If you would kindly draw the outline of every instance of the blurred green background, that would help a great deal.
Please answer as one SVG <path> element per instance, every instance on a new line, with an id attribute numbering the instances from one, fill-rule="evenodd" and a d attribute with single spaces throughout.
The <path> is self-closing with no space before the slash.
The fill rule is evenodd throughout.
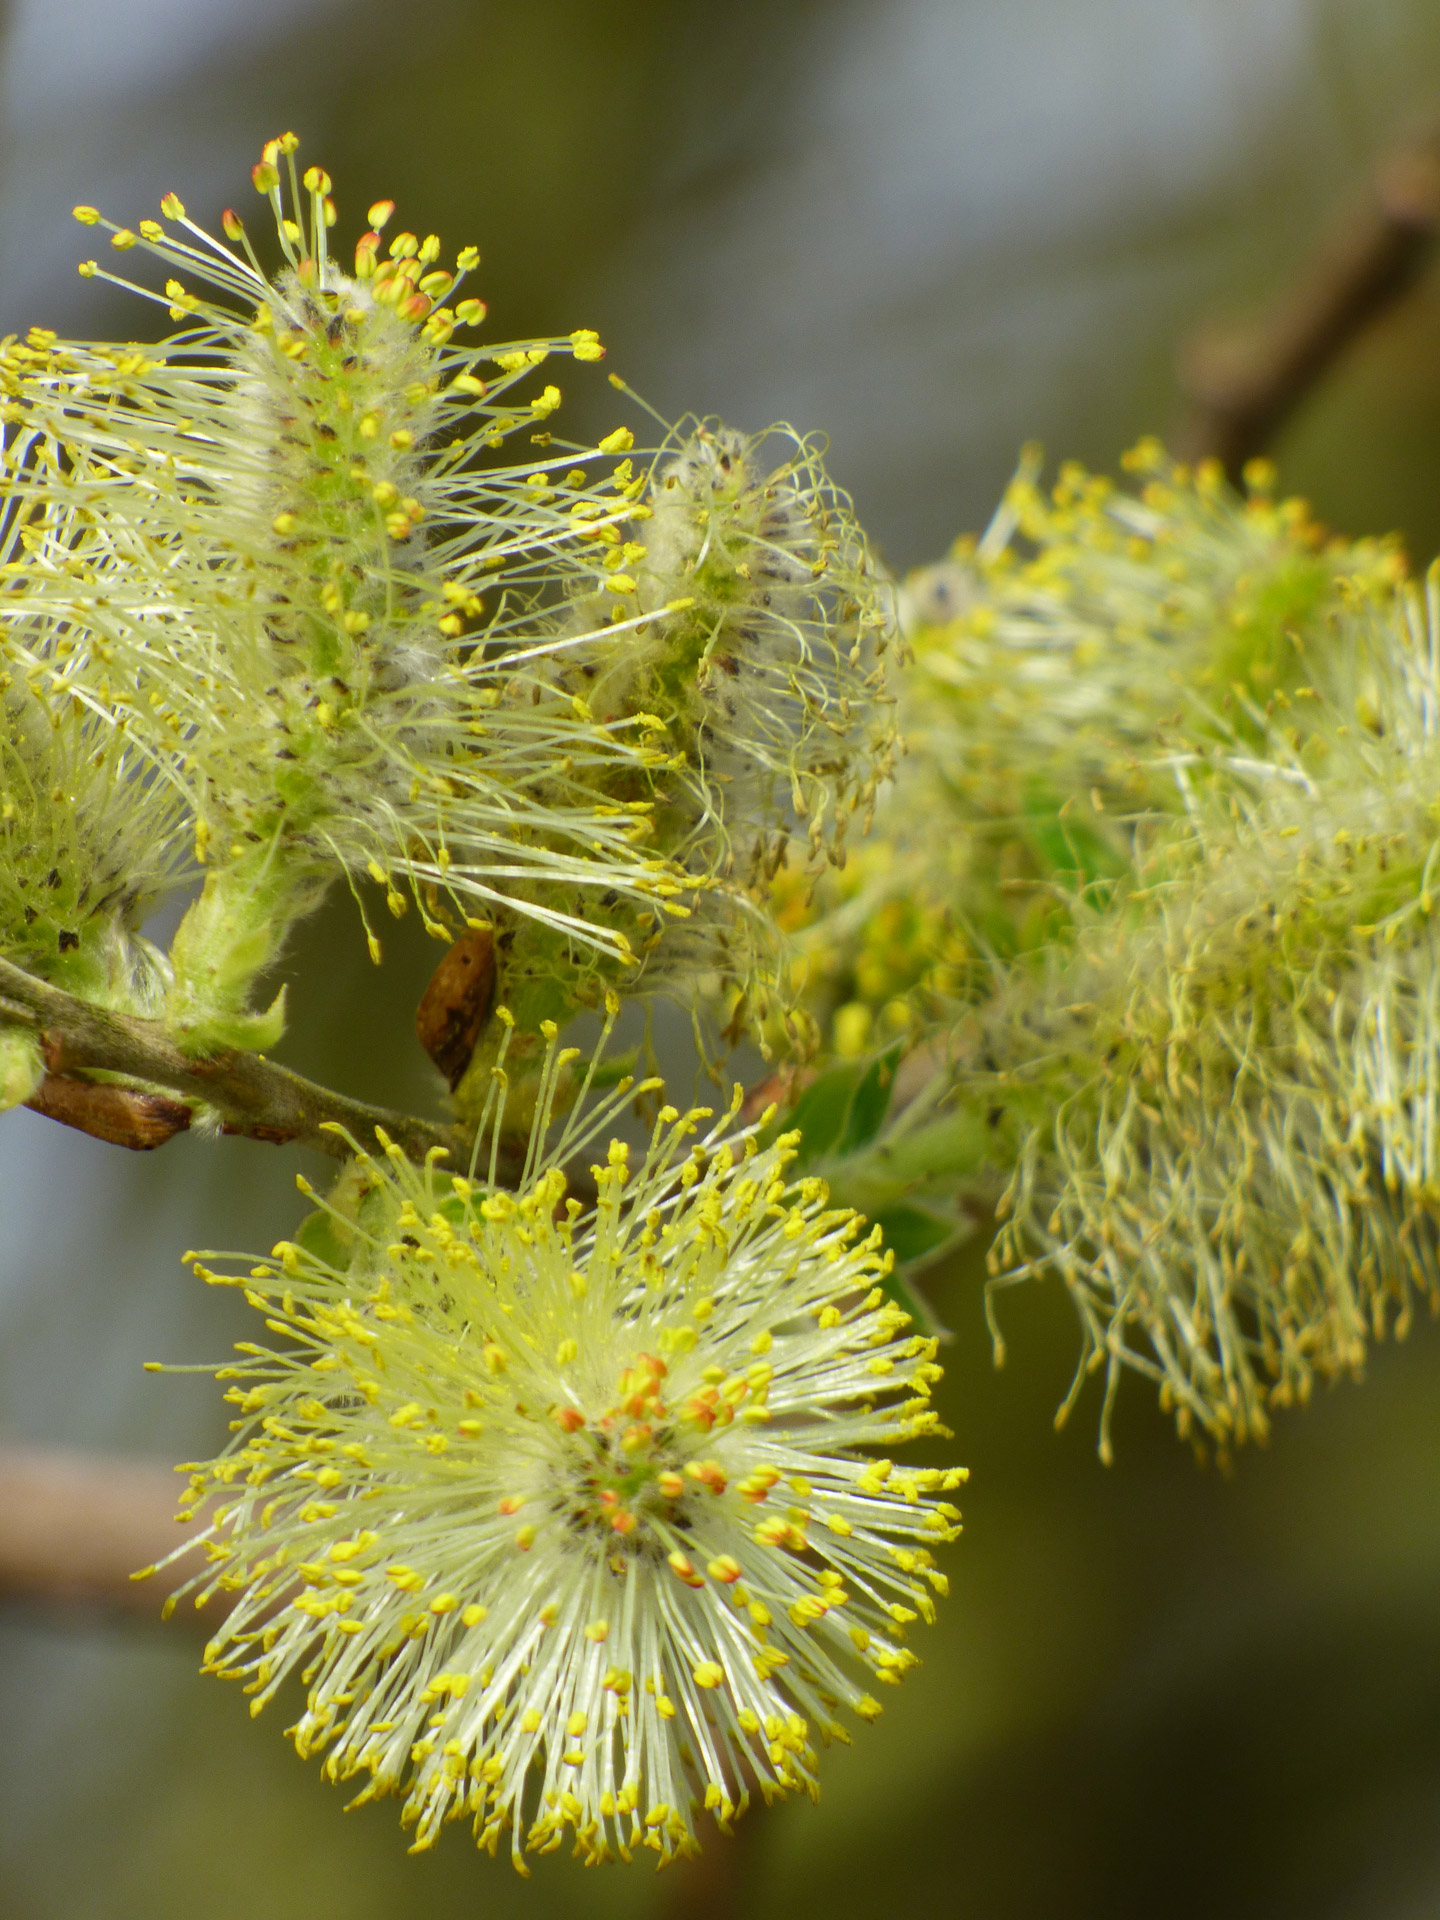
<path id="1" fill-rule="evenodd" d="M 78 199 L 134 220 L 172 186 L 205 219 L 246 196 L 261 139 L 292 124 L 336 178 L 344 234 L 383 193 L 410 225 L 481 246 L 494 327 L 505 336 L 599 326 L 611 361 L 660 408 L 827 430 L 834 470 L 895 567 L 928 560 L 986 518 L 1024 438 L 1107 467 L 1131 439 L 1175 419 L 1174 351 L 1197 321 L 1254 314 L 1284 288 L 1380 152 L 1440 120 L 1440 7 L 1427 0 L 741 0 L 722 7 L 629 0 L 391 0 L 11 0 L 0 45 L 0 324 L 132 335 L 147 318 L 76 279 Z M 1066 1302 L 1043 1291 L 1005 1299 L 1010 1364 L 992 1371 L 973 1258 L 941 1274 L 934 1290 L 955 1332 L 942 1405 L 973 1476 L 941 1624 L 918 1645 L 927 1662 L 851 1750 L 831 1754 L 824 1798 L 751 1819 L 748 1838 L 665 1876 L 546 1860 L 527 1886 L 451 1832 L 435 1854 L 410 1860 L 392 1807 L 353 1813 L 285 1745 L 281 1710 L 252 1726 L 239 1691 L 201 1680 L 185 1633 L 14 1610 L 0 1614 L 0 1913 L 7 1920 L 447 1920 L 450 1915 L 888 1915 L 917 1907 L 977 1919 L 1414 1920 L 1440 1912 L 1440 1336 L 1429 1326 L 1279 1430 L 1230 1480 L 1197 1470 L 1136 1384 L 1122 1399 L 1114 1469 L 1095 1462 L 1093 1399 L 1058 1439 L 1050 1427 L 1076 1348 Z M 177 1265 L 187 1245 L 262 1247 L 295 1224 L 294 1162 L 261 1145 L 184 1140 L 135 1160 L 20 1112 L 0 1119 L 0 1436 L 174 1459 L 212 1448 L 222 1431 L 217 1390 L 201 1376 L 145 1376 L 142 1360 L 220 1358 L 242 1322 Z M 1418 560 L 1440 548 L 1440 269 L 1348 355 L 1276 449 L 1286 481 L 1348 532 L 1401 528 Z M 436 950 L 398 930 L 376 973 L 343 906 L 308 928 L 292 953 L 292 1064 L 374 1098 L 432 1106 L 437 1092 L 408 1024 Z"/>

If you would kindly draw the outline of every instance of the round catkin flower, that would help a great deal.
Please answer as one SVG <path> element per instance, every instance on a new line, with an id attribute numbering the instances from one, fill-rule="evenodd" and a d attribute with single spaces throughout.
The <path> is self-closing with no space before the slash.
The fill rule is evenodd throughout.
<path id="1" fill-rule="evenodd" d="M 961 1470 L 897 1469 L 883 1453 L 938 1426 L 927 1405 L 935 1351 L 882 1290 L 890 1260 L 853 1214 L 828 1210 L 820 1182 L 786 1178 L 796 1135 L 763 1146 L 755 1129 L 663 1107 L 638 1165 L 621 1142 L 608 1145 L 591 1213 L 570 1197 L 559 1164 L 613 1118 L 629 1086 L 545 1150 L 546 1098 L 519 1190 L 361 1157 L 359 1205 L 329 1230 L 352 1245 L 348 1267 L 293 1244 L 234 1278 L 286 1342 L 225 1370 L 242 1417 L 228 1452 L 193 1471 L 191 1507 L 214 1501 L 206 1539 L 213 1568 L 181 1591 L 231 1597 L 231 1610 L 206 1652 L 210 1670 L 246 1681 L 257 1712 L 296 1671 L 308 1690 L 294 1739 L 337 1779 L 364 1778 L 360 1799 L 397 1791 L 424 1848 L 448 1818 L 471 1817 L 481 1846 L 550 1851 L 570 1832 L 586 1861 L 691 1851 L 702 1805 L 725 1827 L 750 1796 L 815 1790 L 816 1743 L 845 1738 L 841 1709 L 874 1718 L 873 1682 L 895 1683 L 914 1661 L 904 1631 L 947 1588 L 930 1548 L 956 1534 L 957 1510 L 933 1496 L 963 1479 Z M 547 1088 L 569 1061 L 552 1050 Z"/>
<path id="2" fill-rule="evenodd" d="M 595 539 L 596 579 L 582 580 L 553 628 L 555 680 L 605 726 L 662 723 L 672 759 L 654 781 L 648 846 L 689 880 L 685 899 L 611 897 L 605 904 L 624 941 L 625 975 L 606 952 L 579 955 L 563 929 L 503 908 L 498 916 L 501 990 L 527 1029 L 598 997 L 609 982 L 653 992 L 691 990 L 700 976 L 731 999 L 735 1029 L 788 1009 L 793 998 L 765 882 L 793 858 L 810 886 L 823 864 L 843 862 L 848 823 L 857 810 L 867 827 L 878 788 L 892 770 L 897 737 L 884 675 L 895 641 L 894 595 L 843 493 L 827 476 L 820 442 L 780 425 L 749 435 L 714 420 L 688 418 L 671 429 L 659 454 L 623 485 L 628 523 L 608 524 L 583 500 L 576 507 Z M 483 1048 L 458 1098 L 462 1111 L 488 1084 L 490 1057 Z"/>

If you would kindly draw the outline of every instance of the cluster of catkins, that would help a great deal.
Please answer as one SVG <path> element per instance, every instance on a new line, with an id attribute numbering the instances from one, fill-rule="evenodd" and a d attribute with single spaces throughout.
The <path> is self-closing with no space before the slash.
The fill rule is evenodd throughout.
<path id="1" fill-rule="evenodd" d="M 94 1005 L 149 1018 L 189 1054 L 274 1043 L 284 1008 L 259 988 L 295 922 L 342 880 L 361 909 L 415 910 L 447 950 L 418 1019 L 473 1151 L 466 1169 L 366 1139 L 292 1243 L 200 1271 L 243 1290 L 281 1344 L 240 1348 L 231 1446 L 191 1472 L 207 1562 L 181 1589 L 220 1616 L 205 1661 L 265 1702 L 294 1678 L 305 1694 L 295 1741 L 367 1796 L 397 1791 L 421 1847 L 462 1816 L 491 1851 L 574 1847 L 587 1860 L 690 1851 L 702 1810 L 725 1828 L 751 1795 L 816 1790 L 817 1752 L 915 1662 L 903 1638 L 946 1585 L 931 1548 L 955 1534 L 957 1468 L 896 1469 L 896 1445 L 934 1432 L 935 1341 L 897 1303 L 896 1253 L 931 1251 L 993 1209 L 992 1289 L 1055 1275 L 1078 1307 L 1086 1374 L 1106 1374 L 1102 1450 L 1123 1371 L 1149 1374 L 1184 1435 L 1228 1450 L 1440 1295 L 1440 576 L 1414 584 L 1393 544 L 1333 541 L 1255 465 L 1243 494 L 1142 444 L 1120 487 L 1069 467 L 1046 493 L 1030 454 L 986 535 L 910 581 L 902 597 L 916 657 L 900 700 L 901 761 L 883 678 L 893 625 L 890 594 L 812 441 L 687 419 L 646 454 L 623 426 L 591 445 L 560 440 L 554 364 L 602 357 L 595 335 L 464 347 L 486 309 L 457 292 L 478 258 L 388 227 L 382 202 L 343 270 L 330 254 L 331 182 L 285 136 L 255 168 L 284 264 L 267 272 L 236 214 L 216 241 L 171 197 L 135 231 L 76 216 L 162 263 L 172 332 L 159 346 L 85 346 L 39 330 L 0 345 L 0 958 Z M 570 1015 L 650 988 L 727 997 L 734 1029 L 831 1050 L 792 1116 L 681 1111 L 561 1042 Z M 45 1067 L 33 1032 L 0 1024 L 0 1105 L 34 1098 Z M 654 1121 L 643 1150 L 606 1135 L 637 1092 Z M 165 896 L 189 894 L 168 952 L 143 931 Z M 604 1143 L 577 1196 L 576 1156 Z"/>
<path id="2" fill-rule="evenodd" d="M 905 1029 L 934 1069 L 925 1113 L 872 1143 L 856 1188 L 895 1157 L 923 1166 L 932 1190 L 996 1207 L 992 1291 L 1029 1277 L 1060 1276 L 1080 1314 L 1085 1342 L 1074 1392 L 1091 1370 L 1107 1376 L 1101 1447 L 1108 1456 L 1110 1403 L 1126 1366 L 1154 1378 L 1182 1433 L 1224 1448 L 1267 1433 L 1272 1409 L 1305 1399 L 1316 1381 L 1359 1369 L 1370 1336 L 1408 1324 L 1414 1295 L 1440 1302 L 1434 1219 L 1440 1169 L 1440 952 L 1432 922 L 1440 864 L 1440 628 L 1436 584 L 1412 585 L 1392 544 L 1328 541 L 1299 502 L 1277 502 L 1269 469 L 1256 463 L 1239 498 L 1210 467 L 1190 474 L 1148 443 L 1131 455 L 1136 492 L 1069 469 L 1046 499 L 1027 463 L 986 538 L 908 586 L 918 659 L 902 715 L 912 752 L 877 824 L 877 839 L 802 936 L 814 1005 L 837 1039 Z"/>
<path id="3" fill-rule="evenodd" d="M 882 1236 L 795 1168 L 799 1139 L 739 1110 L 682 1112 L 560 1043 L 559 1021 L 589 1005 L 618 1017 L 617 988 L 727 991 L 739 1020 L 773 1004 L 780 942 L 765 891 L 779 869 L 840 860 L 848 817 L 873 806 L 893 735 L 881 678 L 893 621 L 888 591 L 811 441 L 688 420 L 643 456 L 623 426 L 591 446 L 558 439 L 553 362 L 601 358 L 595 335 L 462 348 L 486 309 L 457 292 L 475 251 L 443 266 L 436 238 L 382 237 L 394 209 L 378 204 L 345 269 L 330 254 L 331 182 L 284 138 L 267 146 L 253 179 L 273 210 L 283 266 L 268 273 L 235 213 L 217 241 L 167 195 L 160 220 L 116 228 L 87 206 L 76 218 L 163 263 L 172 334 L 159 345 L 80 345 L 39 330 L 0 345 L 0 959 L 93 1005 L 145 1019 L 191 1056 L 274 1043 L 284 1008 L 257 990 L 295 922 L 341 880 L 354 892 L 377 961 L 368 902 L 418 914 L 447 947 L 417 1024 L 450 1081 L 470 1164 L 413 1163 L 376 1128 L 291 1243 L 200 1272 L 241 1288 L 279 1342 L 239 1348 L 231 1445 L 192 1471 L 183 1592 L 213 1609 L 207 1668 L 243 1680 L 258 1711 L 288 1680 L 304 1692 L 295 1744 L 367 1796 L 398 1792 L 419 1848 L 460 1817 L 492 1853 L 574 1847 L 587 1861 L 692 1851 L 702 1810 L 725 1828 L 752 1796 L 816 1790 L 817 1753 L 916 1663 L 904 1637 L 946 1588 L 932 1549 L 956 1533 L 958 1468 L 895 1468 L 897 1446 L 934 1432 L 935 1343 L 893 1301 Z M 31 1029 L 0 1024 L 0 1104 L 35 1098 L 45 1063 Z M 607 1134 L 634 1094 L 650 1096 L 654 1128 L 642 1153 Z M 185 908 L 167 952 L 144 936 L 155 908 L 178 893 Z M 599 1141 L 601 1160 L 571 1196 L 577 1156 Z"/>
<path id="4" fill-rule="evenodd" d="M 559 439 L 554 364 L 602 357 L 595 334 L 476 347 L 459 344 L 486 319 L 482 301 L 457 297 L 476 250 L 443 265 L 438 238 L 384 234 L 394 209 L 380 202 L 344 268 L 330 252 L 331 182 L 319 167 L 299 176 L 292 135 L 267 145 L 254 184 L 272 206 L 282 264 L 268 272 L 234 212 L 217 241 L 172 196 L 135 231 L 78 207 L 81 223 L 108 232 L 110 256 L 145 252 L 168 272 L 163 291 L 135 285 L 177 324 L 160 344 L 112 347 L 64 341 L 38 328 L 0 348 L 0 663 L 8 723 L 0 802 L 14 860 L 0 885 L 0 954 L 116 1008 L 160 1017 L 188 1051 L 275 1042 L 284 1006 L 255 999 L 293 924 L 342 878 L 357 896 L 374 956 L 371 899 L 398 916 L 414 905 L 438 939 L 483 942 L 489 992 L 534 1022 L 627 989 L 713 972 L 742 992 L 775 975 L 774 938 L 753 880 L 778 857 L 837 852 L 848 812 L 872 799 L 889 750 L 879 679 L 892 620 L 887 596 L 846 504 L 801 440 L 778 465 L 760 440 L 694 421 L 642 459 L 626 426 L 587 446 Z M 197 891 L 165 956 L 144 944 L 139 928 L 164 892 Z M 13 1040 L 4 1087 L 25 1097 L 24 1041 Z"/>

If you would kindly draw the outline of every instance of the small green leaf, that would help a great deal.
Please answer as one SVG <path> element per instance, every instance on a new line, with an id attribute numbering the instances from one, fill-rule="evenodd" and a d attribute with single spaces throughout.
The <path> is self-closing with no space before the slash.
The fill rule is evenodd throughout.
<path id="1" fill-rule="evenodd" d="M 615 1086 L 625 1077 L 635 1075 L 639 1049 L 633 1048 L 623 1053 L 603 1060 L 596 1069 L 591 1084 L 593 1091 Z"/>
<path id="2" fill-rule="evenodd" d="M 913 1321 L 929 1335 L 938 1336 L 941 1341 L 947 1343 L 953 1339 L 953 1331 L 942 1322 L 930 1301 L 920 1290 L 912 1276 L 897 1268 L 881 1283 L 886 1294 L 911 1317 Z"/>
<path id="3" fill-rule="evenodd" d="M 789 1114 L 785 1116 L 777 1131 L 800 1130 L 802 1142 L 796 1165 L 799 1170 L 829 1153 L 841 1139 L 844 1132 L 859 1071 L 855 1065 L 847 1063 L 824 1072 L 809 1086 Z"/>
<path id="4" fill-rule="evenodd" d="M 295 1244 L 312 1257 L 341 1273 L 347 1271 L 351 1263 L 352 1249 L 342 1241 L 333 1217 L 323 1209 L 317 1209 L 306 1216 L 292 1237 Z"/>
<path id="5" fill-rule="evenodd" d="M 879 1132 L 887 1116 L 902 1048 L 901 1043 L 897 1043 L 869 1064 L 855 1088 L 837 1152 L 841 1157 L 858 1152 L 871 1142 Z"/>
<path id="6" fill-rule="evenodd" d="M 894 1251 L 898 1265 L 907 1265 L 929 1258 L 958 1237 L 957 1223 L 907 1202 L 901 1202 L 876 1213 L 874 1223 L 882 1228 L 886 1247 Z"/>
<path id="7" fill-rule="evenodd" d="M 1010 1118 L 1007 1112 L 997 1116 L 993 1126 L 987 1116 L 964 1108 L 958 1111 L 944 1112 L 916 1127 L 891 1135 L 879 1152 L 878 1169 L 893 1179 L 910 1185 L 938 1177 L 955 1180 L 973 1176 L 985 1163 L 1004 1164 L 1013 1147 L 1003 1124 Z"/>
<path id="8" fill-rule="evenodd" d="M 479 1198 L 484 1197 L 482 1189 L 472 1200 L 464 1200 L 452 1193 L 437 1196 L 433 1208 L 451 1227 L 466 1228 L 474 1217 L 473 1209 Z"/>

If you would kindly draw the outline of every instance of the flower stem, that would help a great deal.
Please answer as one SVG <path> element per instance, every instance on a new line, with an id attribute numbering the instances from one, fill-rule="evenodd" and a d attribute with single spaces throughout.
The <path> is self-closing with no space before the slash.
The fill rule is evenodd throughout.
<path id="1" fill-rule="evenodd" d="M 74 1089 L 88 1088 L 108 1117 L 114 1106 L 114 1086 L 85 1079 L 90 1074 L 120 1075 L 147 1090 L 160 1090 L 193 1108 L 202 1106 L 218 1118 L 222 1131 L 277 1143 L 309 1146 L 341 1160 L 352 1151 L 344 1138 L 330 1129 L 339 1125 L 362 1146 L 369 1147 L 379 1127 L 416 1160 L 435 1146 L 458 1153 L 466 1143 L 460 1130 L 364 1103 L 318 1085 L 254 1053 L 227 1047 L 202 1060 L 189 1057 L 174 1044 L 160 1022 L 107 1012 L 54 987 L 0 957 L 0 1020 L 39 1032 L 48 1080 L 30 1104 L 102 1137 L 140 1148 L 160 1143 L 152 1137 L 130 1139 L 100 1124 L 87 1124 L 86 1102 Z M 63 1082 L 70 1091 L 64 1102 L 46 1096 Z"/>

